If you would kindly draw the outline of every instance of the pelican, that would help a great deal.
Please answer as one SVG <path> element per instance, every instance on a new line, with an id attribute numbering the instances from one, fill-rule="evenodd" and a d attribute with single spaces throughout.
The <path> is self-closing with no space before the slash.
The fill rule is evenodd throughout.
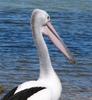
<path id="1" fill-rule="evenodd" d="M 62 86 L 60 80 L 54 70 L 51 63 L 50 57 L 48 51 L 48 49 L 44 40 L 43 34 L 44 35 L 48 36 L 55 45 L 69 60 L 69 61 L 74 62 L 74 58 L 73 57 L 66 46 L 63 41 L 57 33 L 51 23 L 50 17 L 46 11 L 39 9 L 34 9 L 32 13 L 31 20 L 31 22 L 32 34 L 35 41 L 38 52 L 40 65 L 40 72 L 38 80 L 30 81 L 25 82 L 21 84 L 13 89 L 8 93 L 4 96 L 2 100 L 59 100 L 60 96 L 61 98 Z"/>

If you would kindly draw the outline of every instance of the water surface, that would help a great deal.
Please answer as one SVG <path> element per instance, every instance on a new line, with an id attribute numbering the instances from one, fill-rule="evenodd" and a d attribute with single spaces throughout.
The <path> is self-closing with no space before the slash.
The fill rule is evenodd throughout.
<path id="1" fill-rule="evenodd" d="M 51 1 L 49 0 L 45 1 L 41 0 L 11 0 L 0 0 L 0 84 L 4 86 L 5 90 L 5 91 L 1 96 L 0 94 L 0 98 L 6 93 L 14 87 L 23 82 L 33 79 L 37 79 L 37 78 L 39 74 L 39 63 L 37 53 L 34 42 L 32 36 L 30 25 L 30 17 L 33 9 L 36 8 L 40 8 L 46 10 L 50 14 L 52 21 L 52 22 L 59 34 L 63 39 L 69 48 L 73 53 L 77 61 L 77 65 L 72 65 L 68 63 L 68 62 L 55 46 L 52 43 L 48 38 L 45 38 L 46 42 L 48 46 L 53 66 L 54 67 L 62 82 L 63 88 L 62 99 L 65 100 L 92 100 L 92 1 L 90 0 L 55 0 Z"/>

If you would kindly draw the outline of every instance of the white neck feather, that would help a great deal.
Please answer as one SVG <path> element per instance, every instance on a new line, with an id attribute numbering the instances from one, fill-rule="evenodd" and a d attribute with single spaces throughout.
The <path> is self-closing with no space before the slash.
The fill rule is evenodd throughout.
<path id="1" fill-rule="evenodd" d="M 37 25 L 37 28 L 36 25 L 33 25 L 32 30 L 33 28 L 32 32 L 33 30 L 33 35 L 35 39 L 37 48 L 38 50 L 40 65 L 40 78 L 42 78 L 46 77 L 50 74 L 51 74 L 52 71 L 53 73 L 53 68 L 52 67 L 50 58 L 49 54 L 48 49 L 45 42 L 41 32 L 40 29 L 41 31 L 41 27 Z"/>

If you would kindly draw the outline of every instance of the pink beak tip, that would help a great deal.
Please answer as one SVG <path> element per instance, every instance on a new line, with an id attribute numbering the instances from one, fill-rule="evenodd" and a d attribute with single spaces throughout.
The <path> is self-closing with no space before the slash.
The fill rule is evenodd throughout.
<path id="1" fill-rule="evenodd" d="M 69 62 L 71 64 L 76 64 L 76 60 L 74 59 L 70 59 Z"/>

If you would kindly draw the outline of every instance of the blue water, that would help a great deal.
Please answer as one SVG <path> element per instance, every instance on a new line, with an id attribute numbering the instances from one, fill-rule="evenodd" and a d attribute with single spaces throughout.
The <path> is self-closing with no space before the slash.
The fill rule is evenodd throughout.
<path id="1" fill-rule="evenodd" d="M 92 100 L 92 0 L 52 0 L 54 1 L 48 0 L 44 0 L 46 1 L 40 0 L 0 0 L 0 84 L 4 86 L 5 90 L 3 94 L 0 95 L 0 98 L 6 93 L 14 87 L 19 84 L 26 81 L 33 79 L 37 79 L 37 78 L 39 74 L 39 63 L 37 53 L 34 42 L 32 36 L 30 25 L 30 17 L 33 9 L 36 8 L 40 8 L 46 10 L 50 14 L 52 22 L 54 26 L 57 31 L 69 48 L 75 57 L 77 61 L 78 62 L 74 65 L 69 64 L 68 62 L 55 46 L 52 43 L 48 38 L 45 38 L 46 42 L 48 46 L 53 66 L 54 67 L 62 82 L 63 86 L 63 90 L 62 97 L 60 97 L 64 100 Z"/>

